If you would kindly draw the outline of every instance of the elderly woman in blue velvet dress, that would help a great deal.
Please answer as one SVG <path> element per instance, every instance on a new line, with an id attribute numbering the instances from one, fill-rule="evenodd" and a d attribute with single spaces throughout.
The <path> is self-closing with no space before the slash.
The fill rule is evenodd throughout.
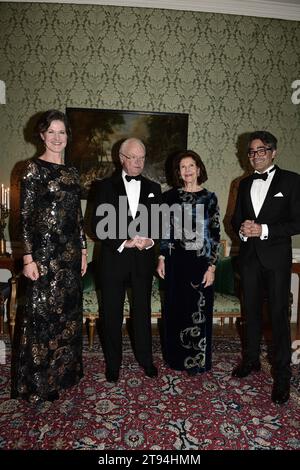
<path id="1" fill-rule="evenodd" d="M 220 238 L 220 227 L 218 201 L 214 192 L 210 192 L 202 186 L 207 179 L 206 169 L 199 155 L 195 152 L 188 150 L 179 154 L 174 164 L 174 179 L 175 187 L 163 194 L 163 201 L 170 207 L 177 203 L 182 211 L 187 210 L 191 217 L 194 238 L 188 234 L 185 227 L 180 230 L 178 226 L 178 211 L 171 212 L 169 233 L 162 239 L 157 270 L 160 277 L 165 279 L 165 299 L 163 319 L 163 349 L 165 360 L 172 369 L 179 370 L 185 370 L 190 375 L 195 375 L 211 369 L 212 325 L 214 292 L 213 288 Z"/>

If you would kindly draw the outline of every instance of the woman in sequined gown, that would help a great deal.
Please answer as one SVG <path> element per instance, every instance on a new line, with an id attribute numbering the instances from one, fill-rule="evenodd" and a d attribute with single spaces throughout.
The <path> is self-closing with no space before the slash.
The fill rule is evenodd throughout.
<path id="1" fill-rule="evenodd" d="M 213 289 L 215 267 L 217 259 L 220 239 L 219 209 L 216 195 L 202 187 L 202 183 L 208 179 L 205 167 L 199 155 L 192 151 L 186 151 L 177 156 L 174 166 L 174 181 L 176 187 L 163 194 L 164 201 L 169 207 L 178 203 L 179 212 L 171 213 L 171 224 L 168 236 L 162 240 L 157 271 L 161 278 L 165 278 L 165 299 L 163 319 L 163 351 L 165 359 L 169 366 L 176 370 L 185 370 L 191 376 L 211 369 L 212 323 L 214 294 Z M 189 234 L 186 226 L 183 232 L 180 217 L 183 211 L 183 206 L 191 218 L 192 222 Z M 198 236 L 191 241 L 192 232 Z"/>
<path id="2" fill-rule="evenodd" d="M 28 162 L 21 184 L 21 225 L 24 250 L 24 268 L 23 273 L 27 279 L 26 303 L 22 322 L 20 344 L 18 349 L 15 382 L 13 394 L 34 403 L 46 400 L 52 401 L 59 398 L 59 391 L 78 383 L 83 374 L 82 367 L 82 295 L 81 276 L 86 272 L 86 241 L 83 229 L 83 221 L 81 212 L 79 178 L 77 170 L 62 163 L 62 155 L 71 131 L 66 116 L 59 111 L 51 110 L 43 115 L 38 124 L 38 133 L 45 145 L 45 151 L 41 156 Z"/>

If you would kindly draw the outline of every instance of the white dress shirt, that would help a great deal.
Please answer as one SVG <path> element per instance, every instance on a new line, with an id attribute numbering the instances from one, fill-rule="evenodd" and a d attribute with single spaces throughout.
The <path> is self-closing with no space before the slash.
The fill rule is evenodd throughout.
<path id="1" fill-rule="evenodd" d="M 252 204 L 254 209 L 255 215 L 257 218 L 261 209 L 273 178 L 276 171 L 272 171 L 275 165 L 271 165 L 264 173 L 268 173 L 268 176 L 266 180 L 261 179 L 257 179 L 252 182 L 250 193 Z M 261 224 L 262 228 L 262 233 L 260 237 L 261 240 L 264 240 L 268 238 L 268 228 L 267 224 Z M 243 241 L 247 241 L 248 236 L 247 238 L 240 233 L 240 237 Z M 260 172 L 255 171 L 256 174 Z"/>
<path id="2" fill-rule="evenodd" d="M 127 196 L 130 212 L 133 218 L 134 219 L 136 215 L 140 196 L 141 185 L 141 181 L 135 180 L 133 179 L 129 182 L 125 179 L 126 173 L 123 169 L 122 171 L 122 178 L 124 183 Z M 121 254 L 125 246 L 125 244 L 127 240 L 126 240 L 119 246 L 118 250 Z"/>
<path id="3" fill-rule="evenodd" d="M 134 219 L 136 215 L 140 196 L 141 185 L 141 181 L 135 180 L 134 179 L 129 182 L 125 179 L 126 174 L 124 170 L 122 170 L 122 176 L 128 200 L 130 211 L 133 218 Z"/>
<path id="4" fill-rule="evenodd" d="M 250 190 L 252 204 L 253 206 L 256 217 L 257 217 L 260 211 L 263 204 L 273 178 L 276 171 L 269 171 L 274 168 L 274 164 L 264 173 L 268 173 L 268 176 L 266 180 L 261 179 L 257 179 L 252 182 L 251 191 Z M 256 170 L 255 173 L 259 173 Z"/>

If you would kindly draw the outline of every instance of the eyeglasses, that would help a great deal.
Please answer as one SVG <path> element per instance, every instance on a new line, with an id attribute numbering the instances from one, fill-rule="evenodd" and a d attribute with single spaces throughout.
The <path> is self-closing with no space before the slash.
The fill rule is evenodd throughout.
<path id="1" fill-rule="evenodd" d="M 268 147 L 262 147 L 255 150 L 249 150 L 248 153 L 248 157 L 250 158 L 254 158 L 256 154 L 260 157 L 262 157 L 266 156 L 267 152 L 267 151 L 272 150 L 272 149 Z"/>
<path id="2" fill-rule="evenodd" d="M 126 158 L 131 161 L 137 162 L 142 161 L 142 163 L 145 159 L 145 156 L 129 156 L 120 152 L 120 155 L 124 156 Z"/>

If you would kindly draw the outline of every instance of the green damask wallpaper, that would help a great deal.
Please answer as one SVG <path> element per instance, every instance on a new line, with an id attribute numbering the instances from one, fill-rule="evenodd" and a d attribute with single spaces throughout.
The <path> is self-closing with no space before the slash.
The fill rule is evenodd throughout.
<path id="1" fill-rule="evenodd" d="M 209 177 L 206 187 L 216 191 L 219 198 L 223 217 L 226 213 L 230 189 L 236 189 L 236 181 L 244 172 L 240 164 L 243 134 L 258 128 L 269 129 L 280 141 L 278 162 L 281 166 L 300 172 L 300 107 L 291 103 L 291 83 L 300 77 L 300 23 L 281 20 L 168 10 L 78 5 L 15 3 L 0 3 L 0 79 L 6 83 L 6 104 L 0 105 L 1 182 L 9 184 L 12 173 L 19 161 L 31 157 L 35 150 L 24 132 L 28 122 L 36 112 L 54 107 L 64 110 L 66 106 L 177 112 L 189 112 L 189 147 L 199 152 L 206 164 Z"/>

